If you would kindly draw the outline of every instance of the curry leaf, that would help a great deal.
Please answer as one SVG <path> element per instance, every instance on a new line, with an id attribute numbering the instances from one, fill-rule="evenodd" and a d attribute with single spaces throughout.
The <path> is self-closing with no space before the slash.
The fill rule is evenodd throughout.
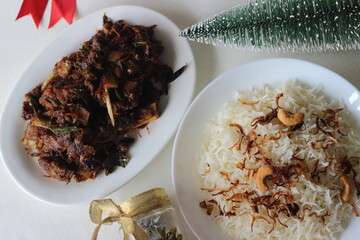
<path id="1" fill-rule="evenodd" d="M 184 65 L 184 66 L 179 69 L 170 76 L 169 82 L 171 82 L 178 78 L 186 69 L 187 68 L 187 64 Z"/>
<path id="2" fill-rule="evenodd" d="M 74 132 L 80 130 L 75 126 L 70 126 L 66 127 L 57 127 L 51 128 L 51 127 L 49 128 L 55 132 L 59 133 L 63 133 Z"/>

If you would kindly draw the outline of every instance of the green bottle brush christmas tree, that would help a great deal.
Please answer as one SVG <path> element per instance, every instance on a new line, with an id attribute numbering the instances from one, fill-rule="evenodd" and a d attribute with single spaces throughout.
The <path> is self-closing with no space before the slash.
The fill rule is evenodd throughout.
<path id="1" fill-rule="evenodd" d="M 224 45 L 239 48 L 248 48 L 262 50 L 309 52 L 310 51 L 343 50 L 360 49 L 360 0 L 252 0 L 248 4 L 230 9 L 187 28 L 180 33 L 181 36 L 191 40 L 214 45 Z"/>

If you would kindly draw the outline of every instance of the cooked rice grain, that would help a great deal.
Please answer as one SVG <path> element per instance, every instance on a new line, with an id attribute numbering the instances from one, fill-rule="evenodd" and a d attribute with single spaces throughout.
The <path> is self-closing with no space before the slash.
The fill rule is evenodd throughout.
<path id="1" fill-rule="evenodd" d="M 327 150 L 316 150 L 311 147 L 311 142 L 320 141 L 327 136 L 321 132 L 314 135 L 316 128 L 314 113 L 319 114 L 322 110 L 344 108 L 343 102 L 325 97 L 320 88 L 310 88 L 297 81 L 289 81 L 276 88 L 266 86 L 246 92 L 236 94 L 235 100 L 227 103 L 206 128 L 205 138 L 197 157 L 198 161 L 198 172 L 201 179 L 202 188 L 207 189 L 227 189 L 231 186 L 226 176 L 219 172 L 229 172 L 231 181 L 249 182 L 249 185 L 238 186 L 227 194 L 213 196 L 207 190 L 203 191 L 209 196 L 206 200 L 215 199 L 223 210 L 230 211 L 232 204 L 225 199 L 233 194 L 256 190 L 259 195 L 265 195 L 255 187 L 254 178 L 246 179 L 248 171 L 237 168 L 236 164 L 243 161 L 246 156 L 244 147 L 239 151 L 235 148 L 229 149 L 237 141 L 239 136 L 234 127 L 228 126 L 232 123 L 241 124 L 246 134 L 253 128 L 249 125 L 253 119 L 264 115 L 276 106 L 274 101 L 277 94 L 285 93 L 279 102 L 280 107 L 294 113 L 302 111 L 305 115 L 306 131 L 294 131 L 294 135 L 291 139 L 284 133 L 279 140 L 268 141 L 264 150 L 276 165 L 290 163 L 293 155 L 304 159 L 308 166 L 312 167 L 315 161 L 319 159 L 319 168 L 323 169 L 331 163 L 325 159 L 331 157 L 360 156 L 360 136 L 356 130 L 350 116 L 345 109 L 339 112 L 340 129 L 346 136 L 333 131 L 333 135 L 339 141 L 339 145 L 333 144 Z M 269 235 L 272 225 L 263 220 L 256 220 L 251 231 L 251 214 L 238 215 L 245 212 L 253 213 L 248 204 L 242 203 L 240 208 L 235 209 L 236 217 L 219 216 L 215 218 L 221 228 L 235 239 L 293 239 L 337 239 L 353 215 L 353 210 L 350 204 L 342 202 L 340 196 L 342 187 L 338 175 L 329 168 L 326 174 L 320 174 L 321 185 L 316 185 L 303 175 L 300 175 L 299 180 L 292 188 L 272 185 L 267 194 L 282 190 L 289 191 L 294 195 L 294 202 L 298 203 L 301 209 L 312 207 L 312 211 L 319 215 L 330 212 L 330 216 L 325 217 L 324 227 L 320 218 L 314 215 L 310 217 L 308 211 L 303 221 L 292 218 L 282 218 L 287 228 L 277 222 L 274 230 Z M 263 136 L 265 135 L 278 136 L 278 131 L 286 128 L 275 118 L 270 124 L 262 125 L 258 124 L 255 131 Z M 256 160 L 253 156 L 246 163 L 247 168 L 257 168 L 264 164 Z M 259 214 L 271 221 L 264 211 Z M 242 101 L 259 103 L 250 105 L 244 104 Z M 360 169 L 358 163 L 354 168 L 358 174 Z M 359 206 L 356 195 L 354 201 Z"/>

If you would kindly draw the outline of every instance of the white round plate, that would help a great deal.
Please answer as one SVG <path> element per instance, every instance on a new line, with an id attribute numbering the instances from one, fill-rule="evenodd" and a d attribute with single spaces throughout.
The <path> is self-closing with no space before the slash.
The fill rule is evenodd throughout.
<path id="1" fill-rule="evenodd" d="M 205 195 L 200 189 L 200 179 L 197 173 L 196 166 L 196 154 L 201 145 L 206 124 L 210 122 L 224 105 L 227 102 L 234 99 L 236 91 L 246 91 L 250 90 L 252 86 L 257 87 L 261 87 L 264 83 L 274 87 L 281 83 L 295 78 L 313 87 L 321 86 L 327 95 L 337 99 L 342 99 L 355 119 L 360 120 L 360 94 L 358 90 L 347 81 L 337 74 L 325 68 L 315 64 L 303 61 L 292 59 L 276 58 L 278 59 L 267 59 L 253 62 L 239 66 L 223 74 L 210 83 L 196 98 L 190 106 L 185 115 L 181 123 L 176 136 L 173 152 L 172 165 L 173 182 L 180 208 L 188 224 L 199 239 L 204 240 L 210 240 L 229 239 L 229 236 L 219 228 L 214 218 L 210 217 L 199 207 L 199 203 L 204 200 Z M 348 228 L 341 235 L 342 240 L 351 240 L 360 235 L 360 218 L 353 218 Z"/>
<path id="2" fill-rule="evenodd" d="M 195 65 L 193 55 L 188 43 L 185 39 L 178 37 L 180 30 L 173 22 L 161 14 L 146 8 L 134 6 L 118 6 L 98 11 L 79 20 L 70 26 L 49 45 L 40 54 L 25 71 L 10 94 L 1 117 L 0 127 L 1 131 L 0 142 L 0 149 L 2 158 L 10 174 L 19 187 L 32 196 L 47 203 L 62 205 L 72 205 L 106 196 L 123 185 L 145 168 L 167 143 L 173 135 L 192 98 L 195 85 Z M 27 155 L 21 142 L 25 127 L 25 122 L 21 117 L 22 104 L 24 100 L 24 94 L 45 80 L 52 70 L 55 63 L 81 47 L 81 43 L 90 39 L 95 34 L 97 29 L 102 29 L 102 18 L 104 13 L 114 21 L 124 20 L 128 23 L 148 26 L 156 24 L 155 37 L 162 41 L 165 51 L 161 57 L 162 61 L 176 70 L 187 63 L 188 67 L 184 73 L 171 84 L 168 97 L 163 98 L 160 104 L 164 107 L 164 111 L 159 119 L 149 123 L 150 135 L 145 128 L 140 132 L 142 137 L 137 139 L 130 149 L 131 160 L 126 168 L 119 168 L 107 177 L 103 172 L 93 181 L 79 183 L 73 182 L 68 184 L 49 178 L 43 177 L 44 172 L 35 160 Z"/>

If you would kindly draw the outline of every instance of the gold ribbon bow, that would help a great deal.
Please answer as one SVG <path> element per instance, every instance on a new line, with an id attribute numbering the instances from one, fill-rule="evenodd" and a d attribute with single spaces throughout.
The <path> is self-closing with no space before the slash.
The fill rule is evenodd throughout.
<path id="1" fill-rule="evenodd" d="M 122 228 L 124 232 L 124 240 L 130 240 L 130 236 L 133 235 L 136 240 L 148 240 L 148 237 L 145 231 L 133 220 L 131 216 L 124 213 L 119 206 L 118 206 L 110 199 L 105 199 L 101 200 L 95 200 L 91 203 L 89 212 L 91 221 L 98 225 L 93 232 L 91 240 L 96 240 L 98 235 L 99 230 L 102 224 L 112 224 L 113 222 L 117 222 L 122 225 Z M 102 215 L 103 211 L 109 215 L 104 219 L 102 219 Z"/>

